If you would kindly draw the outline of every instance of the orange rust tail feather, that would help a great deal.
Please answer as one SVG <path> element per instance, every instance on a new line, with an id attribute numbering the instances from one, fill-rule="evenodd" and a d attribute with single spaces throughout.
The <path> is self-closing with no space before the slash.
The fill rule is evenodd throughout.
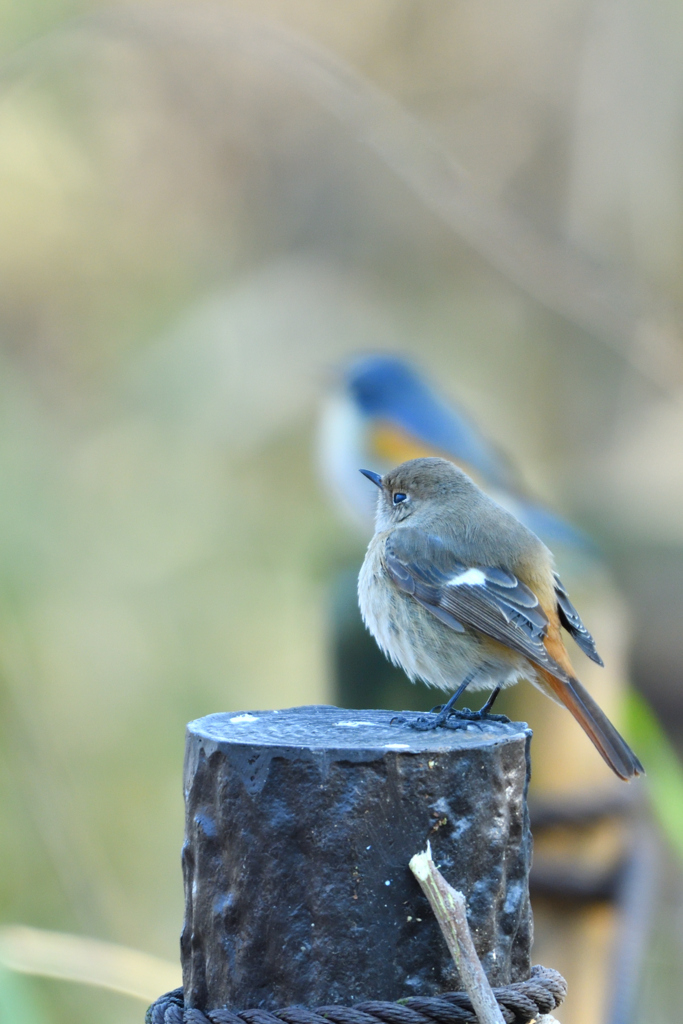
<path id="1" fill-rule="evenodd" d="M 642 764 L 596 702 L 576 677 L 559 631 L 559 623 L 551 618 L 549 631 L 545 643 L 548 654 L 557 663 L 559 671 L 557 676 L 544 668 L 538 667 L 537 671 L 558 699 L 572 714 L 584 730 L 611 769 L 623 780 L 628 781 L 635 776 L 645 774 Z"/>

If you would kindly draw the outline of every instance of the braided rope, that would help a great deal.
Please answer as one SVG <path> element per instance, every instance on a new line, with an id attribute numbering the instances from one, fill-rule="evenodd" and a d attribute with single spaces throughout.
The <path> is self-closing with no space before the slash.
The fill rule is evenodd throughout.
<path id="1" fill-rule="evenodd" d="M 301 1006 L 290 1006 L 272 1011 L 257 1008 L 233 1011 L 226 1008 L 204 1011 L 184 1006 L 183 989 L 179 988 L 161 997 L 147 1009 L 145 1024 L 478 1024 L 469 996 L 463 992 L 445 993 L 438 997 L 409 997 L 396 1002 L 366 1001 L 351 1007 L 338 1005 L 322 1006 L 311 1009 Z M 533 967 L 529 980 L 492 989 L 507 1024 L 526 1024 L 554 1010 L 566 996 L 566 981 L 557 971 L 537 965 Z"/>

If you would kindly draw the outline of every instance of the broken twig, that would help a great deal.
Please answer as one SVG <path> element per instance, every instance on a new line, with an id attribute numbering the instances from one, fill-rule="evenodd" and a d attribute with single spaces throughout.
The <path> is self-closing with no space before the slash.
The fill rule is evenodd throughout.
<path id="1" fill-rule="evenodd" d="M 434 863 L 429 842 L 426 850 L 413 856 L 409 863 L 410 868 L 425 894 L 436 917 L 480 1024 L 505 1024 L 504 1018 L 480 962 L 472 940 L 466 914 L 465 896 L 448 884 Z"/>

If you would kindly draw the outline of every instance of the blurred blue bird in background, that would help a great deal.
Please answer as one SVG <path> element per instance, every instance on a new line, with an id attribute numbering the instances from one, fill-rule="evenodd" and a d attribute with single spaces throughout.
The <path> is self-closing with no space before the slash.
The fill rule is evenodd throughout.
<path id="1" fill-rule="evenodd" d="M 590 555 L 596 549 L 589 538 L 557 515 L 526 496 L 513 463 L 455 404 L 443 398 L 409 361 L 395 355 L 373 354 L 356 358 L 342 370 L 336 388 L 325 403 L 320 432 L 320 469 L 337 501 L 358 524 L 372 524 L 376 499 L 358 473 L 359 467 L 368 466 L 382 474 L 407 459 L 428 455 L 440 455 L 456 463 L 495 499 L 514 514 L 552 548 L 559 544 Z"/>

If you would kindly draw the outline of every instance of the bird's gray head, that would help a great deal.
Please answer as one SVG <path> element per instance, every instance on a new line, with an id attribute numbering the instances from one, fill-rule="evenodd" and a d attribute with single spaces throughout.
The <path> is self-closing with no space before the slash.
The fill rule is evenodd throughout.
<path id="1" fill-rule="evenodd" d="M 405 462 L 383 476 L 368 470 L 360 471 L 380 488 L 376 517 L 376 530 L 387 529 L 414 516 L 419 520 L 438 514 L 441 509 L 476 489 L 472 481 L 454 464 L 442 458 L 420 458 Z"/>

